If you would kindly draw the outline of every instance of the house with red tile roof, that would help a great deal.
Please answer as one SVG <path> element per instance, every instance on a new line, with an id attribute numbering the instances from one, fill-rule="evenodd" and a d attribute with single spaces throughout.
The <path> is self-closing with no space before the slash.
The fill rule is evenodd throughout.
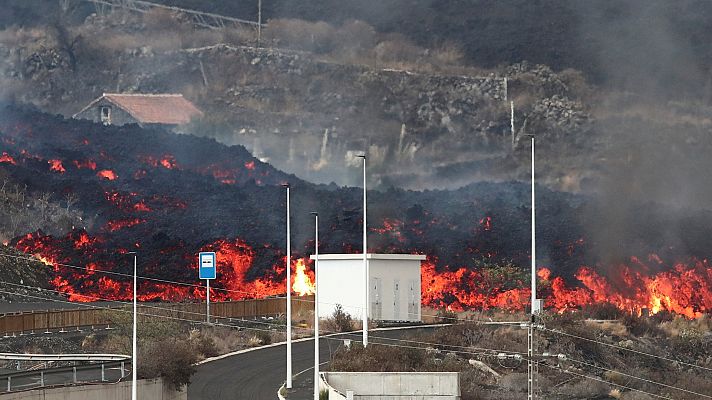
<path id="1" fill-rule="evenodd" d="M 203 113 L 194 105 L 180 94 L 124 94 L 104 93 L 101 97 L 97 98 L 72 117 L 76 119 L 85 119 L 108 125 L 122 125 L 134 123 L 144 126 L 161 126 L 172 128 L 189 123 L 194 118 L 202 117 Z"/>

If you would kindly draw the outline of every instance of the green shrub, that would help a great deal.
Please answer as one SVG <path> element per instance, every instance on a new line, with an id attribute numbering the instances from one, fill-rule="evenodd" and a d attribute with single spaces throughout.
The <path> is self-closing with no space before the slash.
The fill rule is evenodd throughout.
<path id="1" fill-rule="evenodd" d="M 146 378 L 161 377 L 174 389 L 179 390 L 190 383 L 190 377 L 197 371 L 194 365 L 197 361 L 197 354 L 185 341 L 166 339 L 145 344 L 140 351 L 138 363 L 139 367 L 138 373 L 140 378 Z"/>
<path id="2" fill-rule="evenodd" d="M 324 326 L 328 331 L 337 332 L 348 332 L 353 331 L 353 320 L 350 314 L 344 311 L 342 305 L 337 304 L 332 314 L 325 322 Z"/>
<path id="3" fill-rule="evenodd" d="M 642 317 L 635 315 L 629 314 L 623 317 L 623 323 L 631 334 L 638 336 L 650 335 L 653 336 L 661 336 L 664 334 L 657 323 L 650 318 L 646 317 Z"/>

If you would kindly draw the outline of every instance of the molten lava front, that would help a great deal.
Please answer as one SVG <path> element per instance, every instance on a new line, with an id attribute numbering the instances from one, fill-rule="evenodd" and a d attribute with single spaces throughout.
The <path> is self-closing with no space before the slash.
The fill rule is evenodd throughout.
<path id="1" fill-rule="evenodd" d="M 127 127 L 105 127 L 84 122 L 58 120 L 47 115 L 0 112 L 1 169 L 33 191 L 54 193 L 58 202 L 71 192 L 85 216 L 84 225 L 58 236 L 36 231 L 12 239 L 9 244 L 52 267 L 52 284 L 74 301 L 130 300 L 132 264 L 128 251 L 138 251 L 139 275 L 156 279 L 141 279 L 138 290 L 141 301 L 183 301 L 205 298 L 205 289 L 197 278 L 197 254 L 201 251 L 217 252 L 218 279 L 211 283 L 215 300 L 254 298 L 286 294 L 285 255 L 283 251 L 284 204 L 281 183 L 290 182 L 298 195 L 307 196 L 308 210 L 294 211 L 302 216 L 316 206 L 324 216 L 323 251 L 332 253 L 360 251 L 360 192 L 348 189 L 326 190 L 283 173 L 252 157 L 244 148 L 223 146 L 211 140 Z M 527 272 L 528 256 L 528 210 L 520 205 L 526 197 L 525 186 L 484 184 L 471 191 L 441 193 L 397 191 L 377 192 L 370 198 L 388 212 L 369 217 L 369 242 L 372 252 L 427 254 L 428 258 L 422 265 L 422 304 L 454 310 L 483 309 L 524 310 L 530 298 Z M 584 228 L 576 225 L 578 209 L 567 197 L 551 193 L 542 206 L 542 254 L 547 254 L 550 268 L 539 267 L 540 293 L 548 308 L 564 311 L 606 302 L 630 313 L 668 311 L 694 318 L 712 311 L 712 268 L 704 257 L 712 250 L 694 245 L 700 241 L 693 237 L 680 249 L 696 249 L 689 254 L 666 250 L 658 256 L 654 246 L 636 248 L 630 252 L 646 257 L 631 257 L 617 265 L 608 265 L 588 256 L 588 243 L 582 239 Z M 309 258 L 313 244 L 304 226 L 299 226 L 291 268 L 290 289 L 297 294 L 314 294 L 314 277 Z M 649 237 L 633 237 L 630 243 L 656 243 Z M 667 213 L 657 213 L 654 218 L 666 218 Z"/>

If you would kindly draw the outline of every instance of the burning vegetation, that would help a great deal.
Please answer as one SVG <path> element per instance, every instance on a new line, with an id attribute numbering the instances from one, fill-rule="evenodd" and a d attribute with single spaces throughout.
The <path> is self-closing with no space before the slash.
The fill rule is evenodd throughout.
<path id="1" fill-rule="evenodd" d="M 37 230 L 13 236 L 8 244 L 51 265 L 50 283 L 75 301 L 130 298 L 131 289 L 128 251 L 138 251 L 140 275 L 156 278 L 139 283 L 140 300 L 183 301 L 205 297 L 197 277 L 196 254 L 200 251 L 217 251 L 218 278 L 212 287 L 215 300 L 241 299 L 284 294 L 285 264 L 282 233 L 284 204 L 281 183 L 289 181 L 294 189 L 295 251 L 291 289 L 298 294 L 314 293 L 314 277 L 308 257 L 312 248 L 309 210 L 321 209 L 326 223 L 322 252 L 352 252 L 360 249 L 359 190 L 348 189 L 333 190 L 303 182 L 255 159 L 241 146 L 226 147 L 210 140 L 133 127 L 106 127 L 8 107 L 0 118 L 0 138 L 4 145 L 0 162 L 3 172 L 34 192 L 56 193 L 53 202 L 71 194 L 73 206 L 82 210 L 85 217 L 57 235 Z M 629 252 L 614 260 L 602 258 L 586 229 L 586 218 L 595 218 L 600 209 L 595 199 L 541 190 L 539 220 L 540 254 L 545 255 L 539 269 L 540 297 L 546 298 L 546 306 L 559 312 L 605 303 L 632 314 L 666 311 L 696 319 L 712 309 L 712 269 L 706 258 L 710 248 L 700 239 L 712 218 L 704 213 L 650 207 L 637 211 L 631 218 L 641 221 L 639 230 L 621 238 L 620 248 Z M 512 183 L 471 185 L 456 191 L 415 192 L 396 190 L 373 193 L 369 200 L 376 206 L 370 218 L 370 251 L 428 254 L 422 269 L 422 304 L 454 310 L 475 309 L 523 310 L 528 304 L 527 274 L 529 233 L 526 185 Z M 679 218 L 686 223 L 674 246 L 666 246 L 655 234 L 659 229 L 680 227 Z M 165 281 L 184 282 L 179 286 Z"/>

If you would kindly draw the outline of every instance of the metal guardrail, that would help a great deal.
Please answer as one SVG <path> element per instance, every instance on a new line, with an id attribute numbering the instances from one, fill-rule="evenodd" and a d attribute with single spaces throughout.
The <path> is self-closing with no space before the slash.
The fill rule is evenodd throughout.
<path id="1" fill-rule="evenodd" d="M 31 354 L 9 353 L 0 353 L 0 360 L 25 361 L 94 361 L 125 361 L 131 359 L 131 356 L 116 354 Z"/>
<path id="2" fill-rule="evenodd" d="M 29 370 L 0 374 L 0 381 L 5 381 L 6 385 L 0 385 L 0 392 L 11 392 L 14 390 L 24 390 L 41 387 L 63 386 L 82 383 L 95 382 L 109 382 L 106 377 L 106 370 L 112 368 L 119 367 L 121 372 L 117 381 L 129 376 L 129 371 L 126 367 L 128 360 L 121 361 L 113 361 L 96 364 L 92 364 L 73 366 L 68 366 L 36 370 Z M 93 370 L 100 370 L 100 374 L 98 378 L 92 379 L 79 379 L 79 373 Z M 51 376 L 64 374 L 72 372 L 71 378 L 67 377 L 57 382 L 49 384 L 48 380 Z M 22 384 L 23 377 L 26 383 Z"/>

